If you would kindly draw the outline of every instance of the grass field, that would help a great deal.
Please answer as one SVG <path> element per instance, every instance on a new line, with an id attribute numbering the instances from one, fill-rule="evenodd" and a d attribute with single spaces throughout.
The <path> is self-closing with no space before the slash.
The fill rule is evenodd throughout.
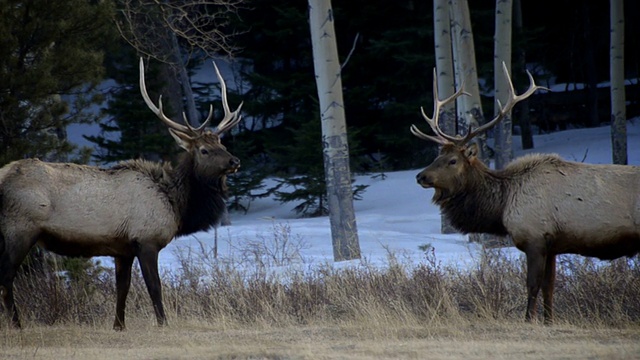
<path id="1" fill-rule="evenodd" d="M 558 323 L 551 327 L 538 324 L 528 324 L 518 321 L 462 321 L 446 324 L 430 325 L 379 323 L 337 324 L 275 327 L 262 325 L 228 328 L 220 325 L 192 322 L 174 322 L 167 328 L 157 328 L 149 318 L 147 323 L 132 323 L 126 332 L 113 332 L 107 324 L 89 326 L 68 325 L 62 326 L 33 326 L 20 331 L 5 329 L 0 345 L 0 358 L 5 359 L 380 359 L 391 358 L 414 359 L 634 359 L 640 358 L 640 327 L 612 328 L 603 326 L 585 327 Z"/>
<path id="2" fill-rule="evenodd" d="M 562 258 L 559 263 L 554 307 L 557 321 L 551 326 L 523 322 L 526 297 L 524 283 L 525 275 L 523 261 L 489 251 L 475 268 L 442 267 L 428 255 L 421 264 L 402 263 L 391 257 L 387 266 L 348 268 L 320 267 L 311 272 L 281 274 L 277 279 L 259 271 L 248 273 L 217 264 L 204 265 L 191 258 L 186 258 L 181 270 L 163 275 L 163 291 L 169 327 L 156 327 L 151 305 L 139 272 L 135 273 L 127 307 L 127 331 L 111 331 L 115 305 L 113 271 L 93 268 L 79 276 L 60 276 L 60 269 L 51 268 L 23 273 L 16 281 L 17 303 L 22 315 L 23 330 L 10 329 L 6 316 L 0 316 L 0 359 L 386 359 L 640 359 L 640 260 L 636 257 L 603 264 L 581 257 Z"/>

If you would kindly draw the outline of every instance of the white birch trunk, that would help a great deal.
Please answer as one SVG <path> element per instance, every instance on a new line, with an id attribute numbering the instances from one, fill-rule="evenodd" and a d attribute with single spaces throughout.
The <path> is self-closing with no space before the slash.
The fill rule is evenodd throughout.
<path id="1" fill-rule="evenodd" d="M 495 25 L 494 48 L 494 78 L 495 100 L 502 104 L 506 104 L 508 97 L 508 84 L 502 68 L 503 61 L 511 75 L 511 49 L 512 27 L 512 8 L 513 4 L 511 0 L 496 0 Z M 496 127 L 494 131 L 495 169 L 503 169 L 513 158 L 512 139 L 512 125 L 511 112 L 504 117 L 504 118 Z M 500 112 L 496 102 L 494 106 L 494 116 Z"/>
<path id="2" fill-rule="evenodd" d="M 437 80 L 436 78 L 440 99 L 451 96 L 455 91 L 455 74 L 453 65 L 452 52 L 450 9 L 449 0 L 434 0 L 434 38 Z M 451 103 L 443 107 L 440 113 L 440 127 L 446 133 L 452 135 L 456 134 L 455 104 Z M 444 215 L 441 215 L 441 231 L 444 235 L 457 232 L 451 225 Z"/>
<path id="3" fill-rule="evenodd" d="M 467 0 L 451 0 L 452 28 L 453 38 L 455 43 L 453 56 L 456 64 L 456 74 L 458 86 L 463 83 L 466 91 L 472 96 L 461 96 L 457 111 L 458 115 L 458 131 L 461 133 L 467 133 L 469 126 L 475 128 L 484 122 L 482 108 L 480 98 L 476 64 L 474 43 L 469 10 Z M 476 138 L 481 150 L 481 159 L 487 162 L 488 149 L 486 143 L 486 134 L 481 134 Z"/>
<path id="4" fill-rule="evenodd" d="M 452 52 L 451 21 L 449 13 L 449 4 L 450 0 L 434 0 L 434 38 L 436 65 L 437 83 L 440 99 L 451 96 L 455 91 L 455 74 L 453 66 Z M 455 104 L 451 103 L 442 108 L 440 115 L 440 127 L 446 134 L 456 135 L 455 112 Z"/>
<path id="5" fill-rule="evenodd" d="M 330 0 L 309 0 L 309 17 L 316 81 L 320 106 L 324 164 L 334 257 L 334 261 L 340 261 L 360 258 L 360 249 L 355 219 L 349 162 L 349 154 L 341 79 L 341 68 L 338 57 L 333 14 Z"/>
<path id="6" fill-rule="evenodd" d="M 611 129 L 613 162 L 615 164 L 627 164 L 627 137 L 626 120 L 625 97 L 624 60 L 624 0 L 610 0 L 610 23 L 611 27 L 610 36 L 610 65 L 611 117 L 612 125 Z"/>
<path id="7" fill-rule="evenodd" d="M 475 51 L 469 10 L 467 0 L 453 0 L 451 8 L 452 20 L 452 30 L 455 45 L 453 54 L 456 65 L 456 74 L 458 86 L 463 83 L 466 91 L 471 96 L 461 96 L 462 101 L 458 104 L 458 128 L 460 133 L 466 134 L 470 127 L 478 127 L 484 120 L 480 98 L 475 56 Z M 469 234 L 469 242 L 481 242 L 485 247 L 503 243 L 499 238 L 486 234 Z M 486 142 L 486 134 L 480 134 L 475 138 L 481 150 L 478 155 L 479 159 L 488 164 L 488 148 Z"/>

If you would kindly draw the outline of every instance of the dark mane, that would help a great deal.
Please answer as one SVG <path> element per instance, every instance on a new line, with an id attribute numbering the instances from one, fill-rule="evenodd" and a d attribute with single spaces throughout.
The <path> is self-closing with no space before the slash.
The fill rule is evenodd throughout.
<path id="1" fill-rule="evenodd" d="M 490 171 L 478 170 L 480 177 L 474 177 L 477 179 L 481 178 L 483 180 L 475 183 L 470 183 L 461 191 L 437 204 L 441 207 L 441 211 L 456 229 L 465 234 L 470 233 L 487 233 L 502 236 L 507 235 L 507 230 L 503 223 L 503 215 L 506 204 L 506 198 L 508 182 Z"/>
<path id="2" fill-rule="evenodd" d="M 181 179 L 185 183 L 177 182 L 173 186 L 178 186 L 185 187 L 187 191 L 178 191 L 178 194 L 184 194 L 184 198 L 176 199 L 177 212 L 180 216 L 180 223 L 177 235 L 186 235 L 201 231 L 205 231 L 219 225 L 227 210 L 225 202 L 227 197 L 226 175 L 221 175 L 213 179 L 203 179 L 196 177 L 193 168 L 193 159 L 189 153 L 183 153 L 178 165 L 175 170 L 174 179 Z"/>

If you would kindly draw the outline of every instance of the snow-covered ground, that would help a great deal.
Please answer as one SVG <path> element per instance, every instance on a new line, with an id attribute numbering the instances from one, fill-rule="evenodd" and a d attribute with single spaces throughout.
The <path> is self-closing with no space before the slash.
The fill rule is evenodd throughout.
<path id="1" fill-rule="evenodd" d="M 469 243 L 466 235 L 440 235 L 440 218 L 439 209 L 431 203 L 432 191 L 423 189 L 416 184 L 415 176 L 420 169 L 406 171 L 390 172 L 384 180 L 374 174 L 358 175 L 355 183 L 369 185 L 361 200 L 355 202 L 358 232 L 363 258 L 368 264 L 386 264 L 389 252 L 418 261 L 424 257 L 420 246 L 428 244 L 433 247 L 437 261 L 449 265 L 464 265 L 478 259 L 481 248 L 478 244 Z M 252 202 L 248 214 L 231 213 L 232 225 L 218 229 L 219 258 L 230 258 L 241 255 L 247 244 L 259 240 L 268 242 L 279 229 L 288 226 L 290 239 L 300 244 L 302 257 L 306 266 L 331 263 L 333 259 L 332 246 L 329 221 L 327 217 L 298 219 L 293 211 L 294 203 L 280 204 L 269 197 Z M 559 153 L 564 159 L 596 163 L 611 163 L 610 127 L 578 129 L 534 136 L 535 149 L 530 152 Z M 176 239 L 160 253 L 160 267 L 168 269 L 179 269 L 178 253 L 191 250 L 198 254 L 203 246 L 213 248 L 214 234 L 212 230 Z M 628 123 L 628 151 L 630 164 L 640 165 L 640 118 Z M 520 138 L 514 137 L 516 157 L 524 154 L 520 147 Z M 350 264 L 360 263 L 351 260 Z"/>

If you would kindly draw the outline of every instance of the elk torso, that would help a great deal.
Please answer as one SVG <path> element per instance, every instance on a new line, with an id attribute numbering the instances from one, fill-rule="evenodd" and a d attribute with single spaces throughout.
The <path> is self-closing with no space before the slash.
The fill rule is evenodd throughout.
<path id="1" fill-rule="evenodd" d="M 564 161 L 557 157 L 549 155 L 529 155 L 516 160 L 502 172 L 509 177 L 510 191 L 503 217 L 505 226 L 519 248 L 535 245 L 519 243 L 519 239 L 545 238 L 547 243 L 535 243 L 536 246 L 544 246 L 553 253 L 573 253 L 607 259 L 635 255 L 640 249 L 640 168 L 633 166 L 605 165 L 596 165 Z"/>
<path id="2" fill-rule="evenodd" d="M 109 169 L 70 164 L 47 163 L 29 158 L 9 165 L 3 181 L 3 189 L 11 189 L 10 193 L 2 193 L 4 210 L 14 212 L 12 218 L 33 224 L 40 232 L 39 242 L 47 248 L 63 255 L 80 255 L 84 256 L 105 255 L 114 256 L 128 254 L 137 241 L 153 242 L 159 250 L 167 245 L 181 229 L 181 209 L 189 200 L 189 196 L 178 196 L 176 179 L 170 166 L 140 161 L 130 161 Z M 27 228 L 19 224 L 0 224 L 4 228 Z M 201 228 L 209 228 L 213 223 L 199 224 Z M 19 175 L 29 173 L 28 177 Z"/>

